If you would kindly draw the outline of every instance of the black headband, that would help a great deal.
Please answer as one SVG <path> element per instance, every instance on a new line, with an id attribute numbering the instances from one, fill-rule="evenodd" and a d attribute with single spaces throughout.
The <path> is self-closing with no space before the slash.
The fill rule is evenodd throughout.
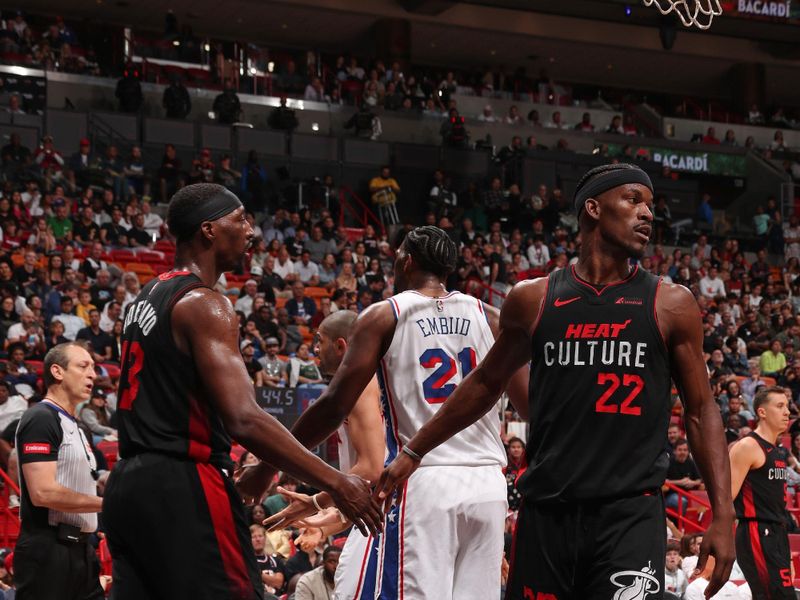
<path id="1" fill-rule="evenodd" d="M 612 170 L 599 174 L 592 178 L 580 188 L 575 191 L 574 200 L 574 204 L 575 212 L 579 214 L 587 199 L 595 197 L 615 187 L 622 185 L 636 183 L 644 185 L 652 192 L 654 191 L 653 185 L 649 177 L 646 172 L 636 166 L 635 168 L 621 168 Z"/>
<path id="2" fill-rule="evenodd" d="M 182 222 L 175 223 L 171 223 L 170 226 L 175 228 L 176 232 L 184 232 L 188 234 L 193 234 L 204 221 L 214 221 L 238 209 L 242 204 L 236 195 L 226 190 L 207 199 L 203 203 L 190 213 L 183 216 Z"/>

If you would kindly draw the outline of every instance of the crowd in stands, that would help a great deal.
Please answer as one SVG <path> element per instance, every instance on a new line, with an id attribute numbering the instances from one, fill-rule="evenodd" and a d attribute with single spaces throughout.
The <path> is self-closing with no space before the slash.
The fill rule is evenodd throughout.
<path id="1" fill-rule="evenodd" d="M 146 170 L 139 147 L 123 158 L 112 145 L 98 157 L 88 140 L 82 140 L 73 155 L 64 158 L 53 147 L 53 139 L 46 137 L 35 151 L 24 148 L 17 137 L 2 149 L 3 173 L 0 201 L 0 341 L 6 360 L 0 364 L 0 439 L 12 444 L 15 419 L 41 395 L 41 361 L 48 348 L 65 340 L 88 339 L 100 374 L 91 401 L 78 413 L 96 445 L 114 437 L 115 380 L 119 375 L 120 338 L 125 310 L 145 281 L 170 268 L 175 249 L 159 215 L 172 192 L 189 182 L 220 182 L 242 196 L 259 235 L 240 269 L 219 281 L 218 289 L 229 296 L 240 318 L 242 355 L 255 386 L 321 388 L 325 383 L 313 355 L 313 332 L 324 317 L 336 310 L 359 311 L 393 293 L 393 240 L 377 225 L 355 230 L 338 225 L 336 208 L 315 194 L 303 208 L 265 196 L 267 173 L 254 151 L 240 171 L 233 168 L 230 156 L 215 157 L 205 149 L 185 168 L 168 145 L 157 172 Z M 654 244 L 638 266 L 693 290 L 702 314 L 709 379 L 730 442 L 746 434 L 753 425 L 752 398 L 760 386 L 774 382 L 787 388 L 795 401 L 800 391 L 800 221 L 794 214 L 785 223 L 772 198 L 759 208 L 757 253 L 745 252 L 734 236 L 709 240 L 702 227 L 690 247 L 664 248 L 674 239 L 669 216 L 660 197 L 655 204 Z M 575 218 L 561 190 L 542 185 L 525 197 L 516 183 L 506 185 L 497 177 L 456 190 L 445 172 L 432 173 L 426 213 L 414 221 L 442 226 L 459 246 L 459 264 L 446 284 L 497 305 L 515 282 L 568 267 L 576 260 L 580 242 Z M 283 538 L 267 535 L 253 522 L 254 547 L 275 549 L 261 554 L 268 588 L 281 593 L 295 574 L 315 568 L 322 579 L 337 555 L 324 541 L 296 532 L 282 532 Z M 676 399 L 669 449 L 672 456 L 668 482 L 689 491 L 703 489 L 683 437 L 680 403 Z M 512 508 L 520 503 L 513 482 L 524 467 L 524 428 L 509 410 L 503 436 L 509 447 L 509 500 Z M 387 168 L 377 172 L 369 187 L 392 187 L 397 201 L 402 201 L 403 187 Z M 671 491 L 666 500 L 674 510 L 685 510 L 686 501 Z M 270 515 L 287 500 L 274 493 L 264 508 Z M 796 428 L 789 451 L 800 460 L 800 426 Z M 300 550 L 292 556 L 290 536 L 300 536 Z M 521 142 L 518 137 L 508 148 L 512 155 Z M 275 556 L 283 547 L 286 565 Z M 334 187 L 331 178 L 321 178 L 325 186 Z M 793 416 L 800 414 L 793 400 Z"/>

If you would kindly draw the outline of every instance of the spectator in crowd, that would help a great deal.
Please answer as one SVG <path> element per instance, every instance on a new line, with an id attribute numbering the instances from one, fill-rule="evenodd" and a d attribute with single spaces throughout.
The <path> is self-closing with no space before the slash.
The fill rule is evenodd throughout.
<path id="1" fill-rule="evenodd" d="M 100 328 L 101 313 L 94 307 L 89 313 L 89 325 L 81 329 L 76 336 L 76 340 L 84 340 L 88 342 L 89 346 L 89 350 L 95 362 L 100 363 L 111 360 L 113 340 L 109 334 Z"/>
<path id="2" fill-rule="evenodd" d="M 395 206 L 401 189 L 396 180 L 392 177 L 390 167 L 386 165 L 381 168 L 380 175 L 371 179 L 369 183 L 369 189 L 371 196 L 372 203 L 379 208 L 379 215 L 386 225 L 390 225 L 398 222 L 397 212 Z"/>
<path id="3" fill-rule="evenodd" d="M 302 281 L 296 281 L 292 286 L 292 297 L 286 304 L 286 308 L 291 319 L 298 325 L 307 325 L 317 310 L 315 302 L 310 298 L 305 295 L 305 286 Z"/>
<path id="4" fill-rule="evenodd" d="M 709 127 L 705 135 L 702 139 L 702 143 L 709 144 L 718 145 L 722 142 L 716 137 L 716 132 L 714 127 Z"/>
<path id="5" fill-rule="evenodd" d="M 215 170 L 215 166 L 211 159 L 211 151 L 206 147 L 201 150 L 200 156 L 192 161 L 192 167 L 189 176 L 189 183 L 212 183 L 214 178 Z"/>
<path id="6" fill-rule="evenodd" d="M 337 546 L 326 546 L 322 554 L 322 565 L 302 575 L 297 583 L 295 594 L 295 600 L 326 600 L 331 597 L 334 587 L 334 577 L 339 561 L 341 551 Z"/>
<path id="7" fill-rule="evenodd" d="M 281 96 L 279 104 L 270 114 L 267 121 L 269 127 L 273 129 L 291 132 L 300 124 L 294 110 L 288 108 L 286 96 Z"/>
<path id="8" fill-rule="evenodd" d="M 315 360 L 311 358 L 308 344 L 303 343 L 298 346 L 295 356 L 289 359 L 287 370 L 289 381 L 289 387 L 296 387 L 302 385 L 308 387 L 319 386 L 323 384 L 324 380 Z"/>
<path id="9" fill-rule="evenodd" d="M 682 598 L 686 589 L 688 582 L 686 575 L 680 567 L 681 556 L 680 555 L 680 543 L 674 540 L 667 541 L 667 547 L 665 567 L 665 580 L 664 589 L 669 592 L 675 594 L 678 598 Z"/>
<path id="10" fill-rule="evenodd" d="M 91 144 L 89 138 L 82 138 L 79 143 L 79 151 L 71 156 L 68 163 L 68 178 L 72 189 L 83 188 L 97 181 L 100 170 L 100 163 L 91 151 Z"/>
<path id="11" fill-rule="evenodd" d="M 116 438 L 117 434 L 117 430 L 110 426 L 110 423 L 114 412 L 108 405 L 105 391 L 101 388 L 94 386 L 91 397 L 81 410 L 79 414 L 80 419 L 89 429 L 93 436 L 95 445 L 106 438 Z"/>
<path id="12" fill-rule="evenodd" d="M 681 439 L 675 445 L 667 471 L 666 482 L 687 491 L 704 489 L 701 478 L 694 461 L 690 456 L 688 443 L 685 439 Z M 665 506 L 684 513 L 688 505 L 686 497 L 680 497 L 677 492 L 668 490 L 665 495 Z M 681 509 L 678 508 L 680 502 Z"/>
<path id="13" fill-rule="evenodd" d="M 152 240 L 161 237 L 161 230 L 164 224 L 164 222 L 161 216 L 153 211 L 150 200 L 144 199 L 140 205 L 140 213 L 143 218 L 142 227 Z"/>
<path id="14" fill-rule="evenodd" d="M 128 65 L 123 73 L 123 77 L 119 79 L 116 86 L 115 95 L 119 102 L 119 107 L 122 112 L 133 113 L 138 112 L 143 102 L 144 98 L 140 81 L 140 74 L 137 68 L 132 65 Z"/>
<path id="15" fill-rule="evenodd" d="M 23 347 L 25 357 L 39 359 L 43 357 L 46 350 L 45 345 L 45 336 L 42 327 L 38 324 L 35 314 L 28 308 L 24 308 L 20 314 L 20 321 L 11 325 L 5 334 L 4 349 L 7 350 L 13 345 Z"/>
<path id="16" fill-rule="evenodd" d="M 60 302 L 61 310 L 60 314 L 55 315 L 53 318 L 61 322 L 64 328 L 63 336 L 70 341 L 74 341 L 79 331 L 84 328 L 86 324 L 83 319 L 73 314 L 74 305 L 73 300 L 70 296 L 62 296 Z"/>
<path id="17" fill-rule="evenodd" d="M 267 174 L 266 170 L 259 162 L 256 150 L 249 150 L 247 160 L 242 170 L 240 181 L 240 189 L 243 194 L 244 203 L 247 208 L 255 210 L 257 212 L 262 209 L 266 201 L 266 196 Z"/>
<path id="18" fill-rule="evenodd" d="M 708 275 L 700 279 L 699 284 L 701 294 L 710 299 L 722 298 L 726 296 L 726 292 L 724 283 L 718 276 L 718 269 L 712 266 L 708 271 Z"/>
<path id="19" fill-rule="evenodd" d="M 7 381 L 0 379 L 0 431 L 4 431 L 13 423 L 19 420 L 28 407 L 28 402 L 20 395 L 15 393 L 11 385 Z"/>
<path id="20" fill-rule="evenodd" d="M 224 186 L 231 191 L 235 193 L 239 190 L 242 173 L 232 168 L 230 155 L 226 154 L 223 155 L 217 168 L 214 174 L 214 182 Z"/>
<path id="21" fill-rule="evenodd" d="M 268 541 L 265 529 L 260 523 L 255 523 L 250 526 L 251 540 L 256 557 L 265 593 L 271 595 L 264 598 L 268 600 L 276 598 L 275 594 L 279 593 L 283 590 L 285 583 L 285 564 L 283 558 L 275 553 L 271 553 L 271 544 L 268 545 Z"/>
<path id="22" fill-rule="evenodd" d="M 286 387 L 288 380 L 287 367 L 287 363 L 278 356 L 279 340 L 275 337 L 269 337 L 265 340 L 266 354 L 258 360 L 263 368 L 263 384 L 268 387 L 279 388 Z"/>
<path id="23" fill-rule="evenodd" d="M 262 365 L 255 359 L 255 348 L 253 342 L 245 338 L 240 345 L 240 349 L 245 366 L 250 377 L 256 387 L 262 387 L 264 384 L 263 380 L 264 374 Z"/>
<path id="24" fill-rule="evenodd" d="M 722 142 L 722 146 L 723 145 L 731 147 L 736 147 L 739 145 L 736 139 L 735 131 L 731 129 L 728 129 Z"/>
<path id="25" fill-rule="evenodd" d="M 523 123 L 523 119 L 519 112 L 519 108 L 515 105 L 510 106 L 507 114 L 504 120 L 506 124 L 513 125 L 519 125 Z"/>
<path id="26" fill-rule="evenodd" d="M 277 514 L 289 505 L 289 496 L 284 493 L 277 492 L 266 498 L 263 503 L 263 507 L 267 517 Z M 278 486 L 286 491 L 293 492 L 297 492 L 298 481 L 286 473 L 281 473 L 278 480 Z"/>
<path id="27" fill-rule="evenodd" d="M 781 342 L 778 338 L 771 340 L 769 349 L 762 353 L 759 359 L 759 363 L 760 371 L 766 376 L 776 377 L 786 368 L 787 364 L 786 356 L 783 352 L 783 347 Z"/>
<path id="28" fill-rule="evenodd" d="M 177 157 L 177 153 L 174 145 L 169 143 L 165 145 L 165 152 L 162 158 L 161 165 L 157 173 L 160 191 L 160 201 L 165 204 L 173 194 L 184 185 L 184 175 L 181 169 L 181 160 Z"/>
<path id="29" fill-rule="evenodd" d="M 307 100 L 319 102 L 326 102 L 326 97 L 321 80 L 317 77 L 313 77 L 309 83 L 305 88 L 304 95 L 304 99 Z"/>
<path id="30" fill-rule="evenodd" d="M 191 111 L 192 104 L 190 96 L 179 75 L 172 75 L 170 79 L 170 85 L 165 88 L 162 98 L 162 105 L 165 110 L 167 118 L 176 119 L 185 119 Z"/>
<path id="31" fill-rule="evenodd" d="M 494 115 L 492 106 L 490 104 L 486 104 L 484 107 L 482 112 L 477 118 L 478 121 L 489 123 L 493 123 L 497 121 L 496 117 Z"/>
<path id="32" fill-rule="evenodd" d="M 220 124 L 232 124 L 239 120 L 242 111 L 241 104 L 231 79 L 225 79 L 223 92 L 216 97 L 213 104 L 213 110 Z"/>
<path id="33" fill-rule="evenodd" d="M 551 116 L 551 120 L 544 124 L 544 128 L 557 129 L 566 129 L 570 127 L 565 123 L 562 120 L 560 111 L 554 111 Z"/>
<path id="34" fill-rule="evenodd" d="M 122 194 L 126 199 L 131 192 L 141 196 L 149 196 L 150 188 L 142 156 L 141 147 L 134 145 L 131 149 L 131 154 L 125 162 L 123 168 L 123 174 L 125 182 L 122 189 Z"/>
<path id="35" fill-rule="evenodd" d="M 574 129 L 578 131 L 586 132 L 590 133 L 595 131 L 595 126 L 591 122 L 591 114 L 587 112 L 583 113 L 581 122 L 575 125 Z"/>
<path id="36" fill-rule="evenodd" d="M 253 311 L 253 304 L 257 294 L 257 288 L 258 284 L 256 280 L 252 279 L 248 279 L 244 284 L 239 298 L 236 301 L 234 307 L 237 312 L 242 312 L 245 316 L 249 316 Z"/>
<path id="37" fill-rule="evenodd" d="M 624 130 L 622 124 L 622 119 L 620 115 L 615 115 L 604 132 L 609 133 L 624 134 Z"/>
<path id="38" fill-rule="evenodd" d="M 52 183 L 60 181 L 63 175 L 63 169 L 65 162 L 63 158 L 59 152 L 55 150 L 52 136 L 46 134 L 42 139 L 41 145 L 36 150 L 33 157 L 34 162 L 38 167 L 45 181 L 46 188 L 50 189 Z"/>
<path id="39" fill-rule="evenodd" d="M 713 223 L 713 213 L 710 201 L 711 199 L 708 193 L 703 193 L 697 209 L 695 222 L 697 227 L 707 230 L 711 230 Z"/>
<path id="40" fill-rule="evenodd" d="M 300 282 L 308 286 L 315 286 L 319 285 L 319 268 L 317 262 L 312 262 L 310 250 L 305 247 L 301 253 L 301 259 L 295 263 L 295 268 Z"/>
<path id="41" fill-rule="evenodd" d="M 292 354 L 297 350 L 302 340 L 302 335 L 297 324 L 292 321 L 286 308 L 277 309 L 277 321 L 279 336 L 281 339 L 281 347 L 279 351 L 284 354 Z"/>
<path id="42" fill-rule="evenodd" d="M 129 247 L 134 248 L 152 248 L 154 244 L 153 235 L 145 229 L 145 216 L 141 211 L 134 216 L 132 226 L 128 231 L 126 235 Z"/>

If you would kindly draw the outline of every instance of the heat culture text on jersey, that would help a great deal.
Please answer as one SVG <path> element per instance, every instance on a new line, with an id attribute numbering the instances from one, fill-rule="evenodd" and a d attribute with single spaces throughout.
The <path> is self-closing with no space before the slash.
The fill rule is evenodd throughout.
<path id="1" fill-rule="evenodd" d="M 645 359 L 647 351 L 647 342 L 631 342 L 617 339 L 620 335 L 631 323 L 633 319 L 628 319 L 621 323 L 571 323 L 567 325 L 563 340 L 558 342 L 545 342 L 543 349 L 543 361 L 548 366 L 558 365 L 563 366 L 571 365 L 576 366 L 613 365 L 624 367 L 645 368 Z"/>

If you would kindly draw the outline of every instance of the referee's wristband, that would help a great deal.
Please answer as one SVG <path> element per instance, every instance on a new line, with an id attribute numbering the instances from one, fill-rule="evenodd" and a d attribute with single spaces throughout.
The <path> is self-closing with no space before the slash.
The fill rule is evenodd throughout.
<path id="1" fill-rule="evenodd" d="M 421 463 L 422 457 L 412 450 L 407 446 L 403 446 L 401 450 L 402 452 L 406 454 L 414 460 Z"/>

